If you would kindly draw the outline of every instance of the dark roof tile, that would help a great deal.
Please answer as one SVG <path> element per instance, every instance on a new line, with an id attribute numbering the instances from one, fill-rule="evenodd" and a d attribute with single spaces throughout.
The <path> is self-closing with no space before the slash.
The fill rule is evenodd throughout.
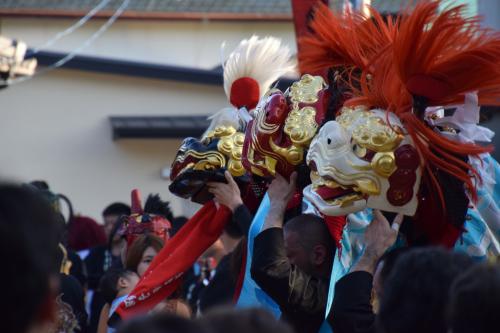
<path id="1" fill-rule="evenodd" d="M 291 0 L 131 0 L 127 11 L 154 15 L 158 14 L 169 13 L 173 14 L 194 13 L 234 14 L 235 13 L 265 15 L 291 15 Z M 101 0 L 0 0 L 0 11 L 7 12 L 11 10 L 41 11 L 39 12 L 56 11 L 72 13 L 87 11 L 96 6 Z M 394 12 L 399 10 L 408 0 L 372 0 L 372 5 L 379 10 L 385 12 Z M 123 0 L 111 0 L 104 10 L 110 12 L 116 9 L 122 4 Z M 345 0 L 330 0 L 330 6 L 335 10 L 341 10 Z"/>
<path id="2" fill-rule="evenodd" d="M 134 0 L 130 2 L 128 9 L 133 11 L 146 12 L 237 12 L 260 13 L 270 13 L 291 14 L 290 0 L 256 0 L 252 1 L 244 0 Z M 0 0 L 0 9 L 62 10 L 73 11 L 88 10 L 98 4 L 101 0 Z M 105 9 L 112 10 L 117 8 L 122 2 L 122 0 L 112 0 Z"/>

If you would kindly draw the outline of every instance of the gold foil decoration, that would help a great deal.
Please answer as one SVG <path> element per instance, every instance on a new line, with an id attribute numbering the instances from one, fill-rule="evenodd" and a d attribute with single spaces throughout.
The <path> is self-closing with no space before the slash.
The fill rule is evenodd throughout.
<path id="1" fill-rule="evenodd" d="M 240 132 L 235 131 L 231 134 L 226 136 L 221 137 L 218 143 L 217 147 L 218 151 L 222 153 L 226 156 L 228 160 L 227 167 L 228 171 L 235 177 L 243 176 L 246 172 L 241 161 L 243 146 L 244 138 L 244 134 Z M 225 131 L 228 133 L 231 131 Z"/>
<path id="2" fill-rule="evenodd" d="M 229 126 L 217 126 L 212 130 L 207 133 L 204 139 L 209 141 L 215 138 L 219 138 L 227 136 L 234 134 L 236 131 L 235 127 Z"/>
<path id="3" fill-rule="evenodd" d="M 386 152 L 384 153 L 376 153 L 371 162 L 371 166 L 374 171 L 379 175 L 383 177 L 388 178 L 396 169 L 395 157 L 393 152 Z"/>
<path id="4" fill-rule="evenodd" d="M 363 107 L 359 107 L 355 108 L 343 108 L 341 114 L 337 117 L 336 121 L 346 128 L 352 127 L 352 140 L 360 146 L 376 152 L 390 152 L 398 147 L 403 138 L 400 127 L 396 126 L 392 127 L 386 124 L 385 120 L 367 111 L 367 109 Z"/>
<path id="5" fill-rule="evenodd" d="M 290 139 L 292 143 L 289 147 L 283 147 L 276 145 L 272 139 L 270 139 L 270 147 L 277 153 L 285 158 L 291 165 L 298 165 L 303 161 L 305 148 L 307 148 L 318 130 L 318 125 L 316 122 L 316 109 L 311 106 L 302 104 L 309 104 L 316 103 L 319 99 L 319 93 L 325 86 L 324 80 L 321 77 L 304 74 L 300 80 L 293 83 L 289 90 L 288 95 L 292 104 L 292 109 L 285 121 L 284 132 Z"/>
<path id="6" fill-rule="evenodd" d="M 209 144 L 211 140 L 218 139 L 217 148 L 218 152 L 206 152 L 206 158 L 198 162 L 194 166 L 190 166 L 195 170 L 214 170 L 225 166 L 232 176 L 237 177 L 243 176 L 246 172 L 241 161 L 244 138 L 244 134 L 238 131 L 232 126 L 223 126 L 221 125 L 208 132 L 204 139 L 204 144 Z M 187 154 L 195 155 L 191 150 L 183 156 L 183 160 Z"/>
<path id="7" fill-rule="evenodd" d="M 318 94 L 325 86 L 324 80 L 319 76 L 314 76 L 307 74 L 303 75 L 299 81 L 294 82 L 290 88 L 290 95 L 292 102 L 311 104 L 318 101 Z"/>

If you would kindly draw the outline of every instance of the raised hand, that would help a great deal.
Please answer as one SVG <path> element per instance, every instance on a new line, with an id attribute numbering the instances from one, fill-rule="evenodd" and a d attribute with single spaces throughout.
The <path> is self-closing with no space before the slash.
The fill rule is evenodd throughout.
<path id="1" fill-rule="evenodd" d="M 227 206 L 233 213 L 237 207 L 243 204 L 240 191 L 238 186 L 229 172 L 225 170 L 225 177 L 228 183 L 214 182 L 207 182 L 209 192 L 215 196 L 215 202 Z"/>

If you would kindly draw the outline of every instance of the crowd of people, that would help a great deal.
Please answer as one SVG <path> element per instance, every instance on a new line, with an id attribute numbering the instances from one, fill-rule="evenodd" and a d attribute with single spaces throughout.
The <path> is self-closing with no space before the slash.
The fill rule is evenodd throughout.
<path id="1" fill-rule="evenodd" d="M 130 206 L 116 201 L 103 209 L 101 223 L 85 216 L 75 215 L 68 197 L 54 193 L 45 181 L 17 184 L 0 183 L 0 251 L 5 255 L 0 283 L 6 287 L 0 299 L 3 332 L 12 333 L 187 333 L 266 332 L 281 333 L 486 333 L 499 331 L 495 312 L 500 306 L 500 252 L 499 165 L 489 154 L 492 147 L 475 143 L 491 140 L 492 132 L 477 125 L 480 107 L 487 102 L 498 106 L 500 90 L 500 35 L 480 27 L 478 18 L 465 18 L 462 6 L 446 7 L 439 1 L 423 1 L 402 14 L 385 16 L 373 10 L 371 19 L 353 13 L 333 14 L 320 0 L 307 19 L 309 35 L 299 39 L 298 58 L 302 74 L 322 72 L 327 78 L 305 74 L 284 92 L 270 86 L 290 68 L 290 50 L 273 37 L 244 39 L 224 64 L 224 87 L 231 106 L 212 116 L 210 126 L 200 139 L 185 138 L 172 164 L 170 193 L 203 205 L 192 217 L 175 216 L 158 194 L 149 194 L 143 206 L 139 190 L 132 190 Z M 69 214 L 63 214 L 62 202 L 67 202 Z"/>
<path id="2" fill-rule="evenodd" d="M 4 332 L 178 332 L 318 332 L 325 320 L 330 275 L 336 248 L 321 217 L 305 214 L 286 220 L 284 211 L 295 189 L 295 174 L 288 180 L 278 175 L 268 189 L 271 207 L 266 217 L 263 230 L 255 239 L 251 275 L 258 285 L 279 305 L 281 316 L 280 321 L 263 309 L 235 309 L 233 296 L 242 259 L 241 252 L 252 216 L 241 200 L 239 188 L 227 172 L 227 183 L 209 183 L 217 203 L 230 209 L 234 216 L 223 234 L 184 276 L 184 281 L 175 293 L 146 314 L 122 321 L 112 328 L 107 321 L 116 308 L 134 288 L 155 256 L 159 253 L 164 245 L 163 238 L 148 233 L 138 236 L 129 247 L 120 230 L 124 216 L 130 215 L 130 206 L 115 202 L 103 210 L 103 225 L 85 217 L 73 216 L 67 224 L 52 200 L 54 196 L 46 186 L 1 184 L 0 189 L 0 242 L 6 261 L 1 282 L 6 288 L 1 299 Z M 365 234 L 364 252 L 351 271 L 337 282 L 332 305 L 326 319 L 335 332 L 493 332 L 499 327 L 494 312 L 500 305 L 500 266 L 493 262 L 477 263 L 466 255 L 435 247 L 393 248 L 402 219 L 399 214 L 390 222 L 377 210 Z M 170 214 L 172 225 L 185 222 L 185 218 L 175 218 Z M 80 235 L 79 242 L 70 242 L 76 231 Z M 163 202 L 163 213 L 169 214 L 168 203 Z"/>

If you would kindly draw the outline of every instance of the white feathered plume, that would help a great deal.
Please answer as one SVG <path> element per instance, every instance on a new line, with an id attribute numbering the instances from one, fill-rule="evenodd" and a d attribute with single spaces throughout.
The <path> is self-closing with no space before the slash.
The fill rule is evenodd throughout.
<path id="1" fill-rule="evenodd" d="M 236 48 L 229 56 L 223 67 L 224 89 L 229 101 L 233 107 L 224 108 L 210 117 L 211 123 L 204 135 L 218 126 L 231 126 L 238 128 L 246 125 L 251 118 L 248 112 L 255 108 L 259 100 L 270 88 L 272 83 L 285 74 L 296 71 L 296 65 L 291 52 L 287 46 L 283 45 L 280 39 L 272 37 L 265 37 L 261 39 L 255 35 L 248 39 L 242 40 Z"/>
<path id="2" fill-rule="evenodd" d="M 272 83 L 285 74 L 294 71 L 296 66 L 292 58 L 292 54 L 290 50 L 287 46 L 283 45 L 280 39 L 268 36 L 261 39 L 255 35 L 248 39 L 242 40 L 233 52 L 229 56 L 224 66 L 224 90 L 229 100 L 231 97 L 231 87 L 236 80 L 243 77 L 248 77 L 254 79 L 258 83 L 260 92 L 259 97 L 262 97 L 270 87 Z"/>

